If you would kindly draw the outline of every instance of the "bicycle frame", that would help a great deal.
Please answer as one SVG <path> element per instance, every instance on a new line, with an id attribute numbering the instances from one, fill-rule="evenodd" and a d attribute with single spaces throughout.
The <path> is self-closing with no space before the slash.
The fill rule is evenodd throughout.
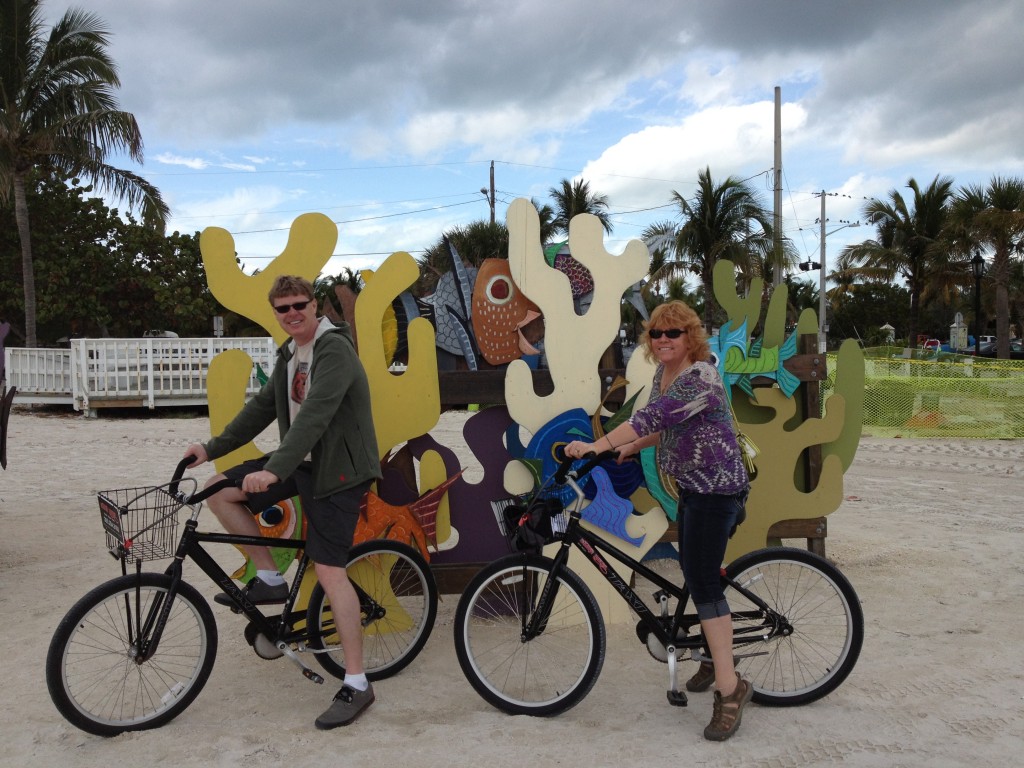
<path id="1" fill-rule="evenodd" d="M 310 560 L 304 556 L 300 559 L 298 569 L 280 615 L 275 621 L 247 599 L 243 591 L 203 547 L 202 543 L 222 543 L 240 545 L 285 547 L 298 550 L 305 548 L 305 540 L 203 532 L 197 531 L 198 521 L 194 517 L 187 520 L 173 560 L 164 572 L 173 578 L 167 598 L 154 605 L 145 619 L 137 614 L 137 661 L 145 661 L 155 654 L 180 583 L 183 577 L 183 565 L 185 558 L 189 558 L 232 599 L 240 613 L 244 614 L 252 627 L 285 653 L 290 644 L 307 640 L 314 636 L 308 626 L 300 630 L 291 629 L 296 619 L 302 618 L 304 613 L 292 611 Z M 368 597 L 354 584 L 362 603 Z M 317 674 L 309 670 L 308 676 Z"/>
<path id="2" fill-rule="evenodd" d="M 641 625 L 667 648 L 695 650 L 704 646 L 703 634 L 689 635 L 690 629 L 700 623 L 696 613 L 686 614 L 685 609 L 690 596 L 686 587 L 677 585 L 630 556 L 595 533 L 583 527 L 581 512 L 583 493 L 570 476 L 566 481 L 577 494 L 577 502 L 572 510 L 548 579 L 536 602 L 536 610 L 523 613 L 532 617 L 523 624 L 523 640 L 532 638 L 543 632 L 552 607 L 557 589 L 557 577 L 567 566 L 570 549 L 574 547 L 581 552 L 636 614 Z M 724 567 L 721 572 L 725 582 L 760 608 L 759 612 L 734 613 L 734 618 L 763 618 L 765 622 L 759 627 L 736 631 L 733 644 L 737 646 L 760 642 L 791 631 L 790 625 L 758 596 L 727 576 Z M 657 616 L 608 560 L 606 556 L 613 558 L 660 587 L 655 595 L 662 607 L 663 615 Z M 666 622 L 669 596 L 678 600 L 671 622 Z M 682 629 L 684 637 L 678 636 Z"/>

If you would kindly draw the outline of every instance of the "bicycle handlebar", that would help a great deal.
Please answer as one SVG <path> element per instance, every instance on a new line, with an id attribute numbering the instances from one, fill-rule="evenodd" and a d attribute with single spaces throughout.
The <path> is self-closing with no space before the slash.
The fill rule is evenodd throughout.
<path id="1" fill-rule="evenodd" d="M 609 450 L 596 454 L 592 452 L 587 454 L 587 457 L 591 457 L 587 462 L 577 470 L 571 470 L 572 463 L 577 460 L 564 454 L 561 462 L 554 476 L 554 481 L 559 484 L 563 484 L 570 475 L 574 480 L 583 477 L 593 470 L 596 466 L 606 459 L 618 457 L 618 452 L 613 450 Z"/>
<path id="2" fill-rule="evenodd" d="M 240 481 L 226 478 L 182 500 L 186 503 L 192 504 L 203 501 L 218 492 L 227 488 L 240 487 Z M 168 490 L 172 496 L 177 496 L 179 483 L 183 476 L 185 469 L 197 459 L 196 455 L 188 454 L 180 460 L 175 469 Z"/>

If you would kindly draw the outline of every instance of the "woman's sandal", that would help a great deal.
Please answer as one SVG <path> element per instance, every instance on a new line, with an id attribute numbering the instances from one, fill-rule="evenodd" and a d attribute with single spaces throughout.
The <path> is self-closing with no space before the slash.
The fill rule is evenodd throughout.
<path id="1" fill-rule="evenodd" d="M 699 663 L 698 671 L 684 684 L 687 691 L 697 693 L 707 691 L 713 683 L 715 678 L 715 672 L 713 662 L 705 661 Z M 736 657 L 734 657 L 734 666 L 737 661 Z"/>
<path id="2" fill-rule="evenodd" d="M 708 690 L 714 682 L 715 674 L 713 662 L 701 662 L 696 672 L 685 684 L 685 689 L 690 692 L 700 693 Z"/>
<path id="3" fill-rule="evenodd" d="M 739 727 L 741 721 L 743 708 L 751 699 L 753 692 L 752 685 L 737 674 L 737 685 L 733 693 L 724 697 L 717 689 L 714 694 L 713 716 L 711 721 L 704 731 L 704 737 L 709 740 L 718 741 L 723 741 L 731 737 Z"/>

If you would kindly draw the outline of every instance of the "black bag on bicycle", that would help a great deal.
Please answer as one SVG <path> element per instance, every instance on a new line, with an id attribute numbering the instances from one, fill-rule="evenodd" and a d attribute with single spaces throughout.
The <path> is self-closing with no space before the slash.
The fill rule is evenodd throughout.
<path id="1" fill-rule="evenodd" d="M 564 508 L 557 498 L 532 499 L 528 505 L 514 503 L 504 509 L 505 531 L 511 548 L 516 551 L 527 552 L 540 552 L 544 545 L 555 541 L 558 537 L 552 526 L 552 518 L 561 514 Z"/>

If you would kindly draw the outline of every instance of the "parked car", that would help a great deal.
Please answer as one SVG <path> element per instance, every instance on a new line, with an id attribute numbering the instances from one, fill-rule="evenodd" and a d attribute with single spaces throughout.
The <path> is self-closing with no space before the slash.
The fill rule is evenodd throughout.
<path id="1" fill-rule="evenodd" d="M 995 357 L 995 342 L 980 342 L 978 355 L 984 357 Z M 975 346 L 971 345 L 964 350 L 964 354 L 971 355 L 975 355 Z"/>
<path id="2" fill-rule="evenodd" d="M 1019 339 L 1013 339 L 1010 343 L 1010 354 L 1009 359 L 1014 360 L 1020 360 L 1024 359 L 1024 342 Z M 980 346 L 980 356 L 984 357 L 993 358 L 997 358 L 997 348 L 995 342 L 987 343 L 983 342 Z M 966 353 L 973 354 L 973 351 Z"/>

